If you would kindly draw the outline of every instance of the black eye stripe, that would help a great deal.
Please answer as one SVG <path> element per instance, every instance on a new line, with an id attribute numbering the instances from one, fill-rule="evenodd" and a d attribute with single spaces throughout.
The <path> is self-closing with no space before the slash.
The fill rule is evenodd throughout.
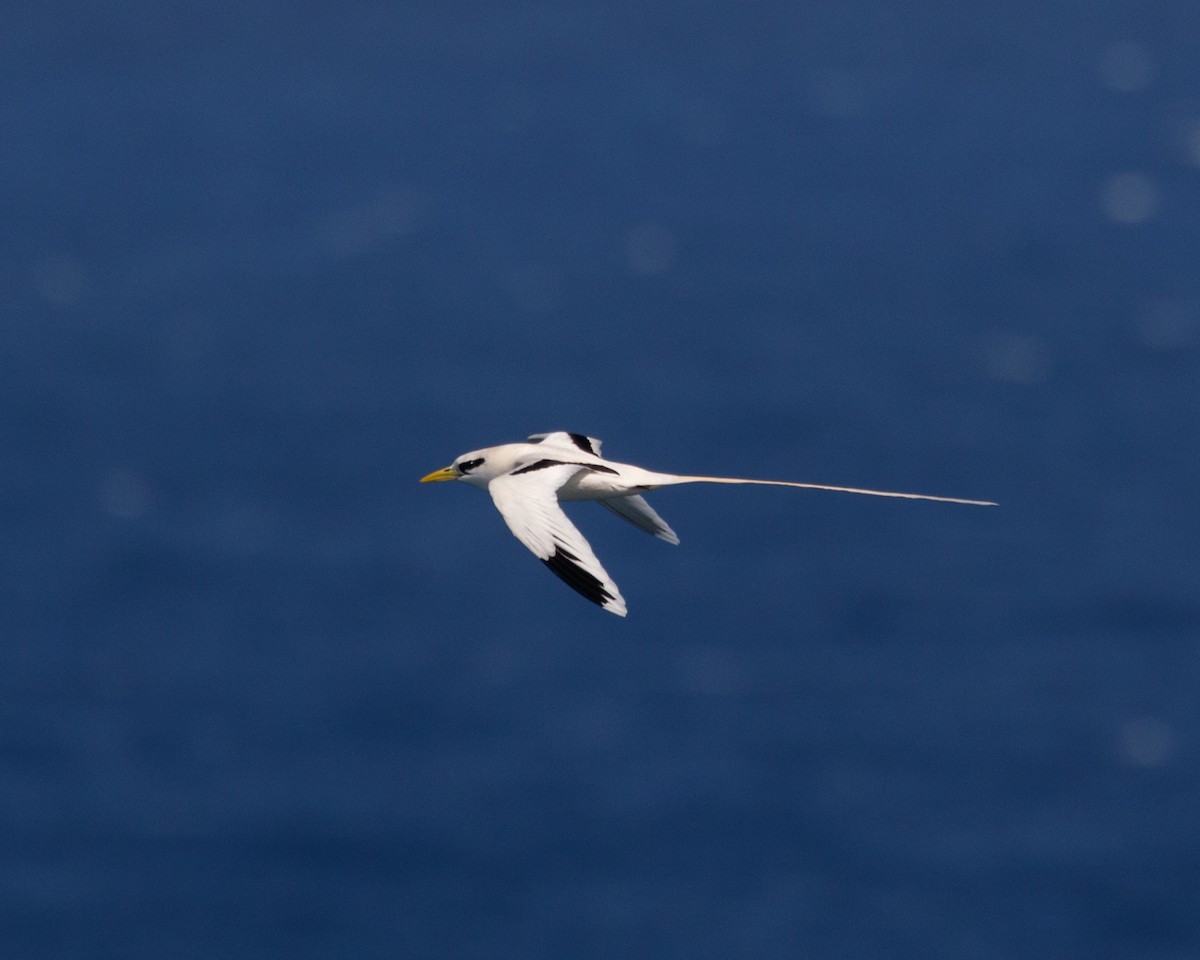
<path id="1" fill-rule="evenodd" d="M 467 473 L 480 465 L 484 462 L 484 458 L 475 458 L 458 464 L 458 468 L 461 473 Z"/>

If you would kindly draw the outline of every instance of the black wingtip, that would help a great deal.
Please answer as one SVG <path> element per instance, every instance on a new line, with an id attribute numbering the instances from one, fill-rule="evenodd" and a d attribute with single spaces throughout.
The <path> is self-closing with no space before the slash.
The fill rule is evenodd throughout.
<path id="1" fill-rule="evenodd" d="M 579 566 L 577 557 L 559 546 L 552 555 L 543 561 L 548 568 L 565 583 L 585 598 L 602 607 L 614 601 L 615 597 L 606 590 L 602 582 L 591 573 Z"/>
<path id="2" fill-rule="evenodd" d="M 597 451 L 593 448 L 590 438 L 582 434 L 568 431 L 568 435 L 575 445 L 582 450 L 594 455 L 598 455 Z"/>

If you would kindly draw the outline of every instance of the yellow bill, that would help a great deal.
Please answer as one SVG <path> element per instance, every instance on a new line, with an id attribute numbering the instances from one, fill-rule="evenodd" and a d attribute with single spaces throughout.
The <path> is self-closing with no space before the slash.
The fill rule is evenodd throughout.
<path id="1" fill-rule="evenodd" d="M 432 472 L 420 479 L 421 483 L 453 480 L 457 479 L 459 475 L 458 471 L 452 466 L 448 466 Z"/>

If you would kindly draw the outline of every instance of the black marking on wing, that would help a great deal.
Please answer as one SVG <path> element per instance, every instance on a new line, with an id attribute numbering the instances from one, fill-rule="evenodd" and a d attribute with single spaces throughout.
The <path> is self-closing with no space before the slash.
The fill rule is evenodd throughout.
<path id="1" fill-rule="evenodd" d="M 614 469 L 600 465 L 589 464 L 572 461 L 568 461 L 548 459 L 541 459 L 531 464 L 512 470 L 511 475 L 519 475 L 555 466 L 567 464 L 580 466 L 594 471 L 615 474 L 619 473 Z"/>
<path id="2" fill-rule="evenodd" d="M 560 545 L 556 545 L 556 552 L 543 561 L 550 570 L 570 587 L 590 601 L 603 607 L 605 603 L 616 599 L 604 587 L 600 580 L 579 565 L 578 558 Z"/>
<path id="3" fill-rule="evenodd" d="M 568 432 L 567 434 L 578 448 L 593 455 L 598 455 L 598 453 L 592 446 L 590 439 L 586 436 L 578 433 Z"/>

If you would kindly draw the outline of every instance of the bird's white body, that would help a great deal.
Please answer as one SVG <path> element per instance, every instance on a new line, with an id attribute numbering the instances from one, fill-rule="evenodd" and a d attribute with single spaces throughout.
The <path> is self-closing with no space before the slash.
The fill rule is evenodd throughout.
<path id="1" fill-rule="evenodd" d="M 464 454 L 455 462 L 469 462 L 474 459 L 482 459 L 483 463 L 458 479 L 486 490 L 492 481 L 504 475 L 547 459 L 565 457 L 568 463 L 585 468 L 575 472 L 557 491 L 557 498 L 562 501 L 598 500 L 629 495 L 639 489 L 645 490 L 673 483 L 682 482 L 684 478 L 655 473 L 633 465 L 613 462 L 573 444 L 568 447 L 555 439 L 556 434 L 548 434 L 546 441 L 504 444 Z M 592 438 L 584 438 L 598 450 L 600 443 Z"/>
<path id="2" fill-rule="evenodd" d="M 464 453 L 449 466 L 422 478 L 422 482 L 454 479 L 488 491 L 512 533 L 572 588 L 610 612 L 623 616 L 628 612 L 619 591 L 583 537 L 558 506 L 559 501 L 594 500 L 641 529 L 669 543 L 678 544 L 678 537 L 648 504 L 641 494 L 664 486 L 699 482 L 782 486 L 856 493 L 887 497 L 985 505 L 991 502 L 796 482 L 679 475 L 656 472 L 632 465 L 607 460 L 600 455 L 600 441 L 578 433 L 560 432 L 532 435 L 527 442 L 504 444 Z"/>

